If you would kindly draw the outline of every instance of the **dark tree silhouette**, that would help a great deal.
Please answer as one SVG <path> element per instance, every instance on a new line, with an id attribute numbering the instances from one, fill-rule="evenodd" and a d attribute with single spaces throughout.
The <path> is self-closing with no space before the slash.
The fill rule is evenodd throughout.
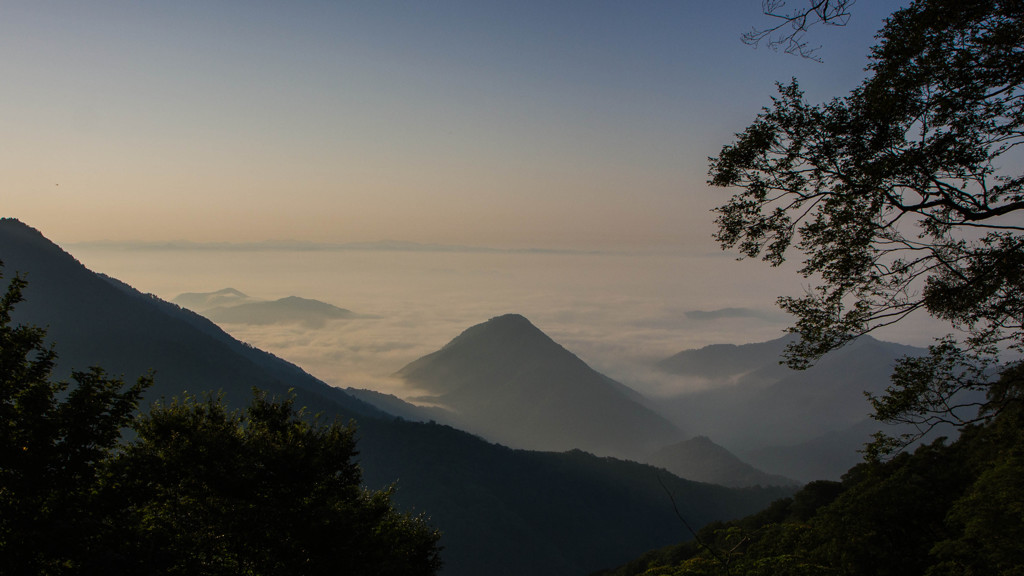
<path id="1" fill-rule="evenodd" d="M 863 333 L 900 321 L 918 309 L 949 322 L 964 335 L 960 343 L 948 338 L 932 348 L 932 366 L 947 366 L 947 373 L 905 365 L 901 378 L 885 397 L 874 399 L 882 419 L 913 422 L 924 432 L 942 419 L 970 421 L 961 409 L 975 409 L 974 401 L 958 402 L 962 391 L 987 392 L 1000 349 L 1024 349 L 1024 182 L 1018 149 L 1024 142 L 1024 4 L 1019 0 L 919 0 L 891 15 L 881 32 L 868 67 L 870 76 L 849 95 L 818 106 L 805 102 L 796 81 L 779 87 L 779 96 L 711 162 L 710 184 L 741 190 L 719 209 L 717 240 L 725 247 L 779 266 L 795 250 L 806 256 L 801 273 L 818 284 L 801 297 L 782 297 L 779 304 L 798 318 L 793 329 L 802 339 L 788 351 L 790 364 L 799 368 Z"/>
<path id="2" fill-rule="evenodd" d="M 11 312 L 21 300 L 26 281 L 15 275 L 0 298 L 0 565 L 8 573 L 74 573 L 94 552 L 108 530 L 102 520 L 105 510 L 97 495 L 102 479 L 102 464 L 116 448 L 123 428 L 128 426 L 143 390 L 152 383 L 147 376 L 128 386 L 121 379 L 109 377 L 99 368 L 73 373 L 73 384 L 51 380 L 56 358 L 54 350 L 45 344 L 45 329 L 12 323 Z"/>
<path id="3" fill-rule="evenodd" d="M 189 398 L 156 405 L 136 422 L 137 439 L 126 447 L 109 466 L 125 514 L 119 549 L 125 574 L 233 574 L 286 575 L 345 574 L 430 576 L 440 568 L 438 534 L 421 518 L 396 512 L 391 501 L 392 490 L 371 491 L 361 487 L 361 472 L 355 461 L 355 427 L 335 423 L 324 425 L 312 422 L 288 400 L 273 401 L 257 391 L 251 405 L 243 412 L 230 412 L 218 398 Z"/>

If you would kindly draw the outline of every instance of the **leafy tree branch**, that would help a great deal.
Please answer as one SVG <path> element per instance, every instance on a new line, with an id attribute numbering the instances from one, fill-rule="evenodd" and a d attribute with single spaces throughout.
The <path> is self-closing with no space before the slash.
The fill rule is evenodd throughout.
<path id="1" fill-rule="evenodd" d="M 879 44 L 872 49 L 865 81 L 848 95 L 819 105 L 806 102 L 796 80 L 778 86 L 778 96 L 716 157 L 710 159 L 709 184 L 739 190 L 718 210 L 716 238 L 724 249 L 736 249 L 743 257 L 758 257 L 777 267 L 796 253 L 803 256 L 802 275 L 813 282 L 804 295 L 781 297 L 780 306 L 797 317 L 792 330 L 802 337 L 787 353 L 788 364 L 802 369 L 827 352 L 873 330 L 896 323 L 921 309 L 959 330 L 970 363 L 993 364 L 999 350 L 1024 351 L 1024 176 L 1018 151 L 1024 142 L 1024 5 L 1018 0 L 919 0 L 892 14 L 879 34 Z M 808 21 L 847 17 L 847 3 L 813 2 L 805 12 L 778 12 L 785 4 L 766 2 L 766 8 L 802 31 Z M 933 405 L 924 401 L 902 405 L 909 410 L 963 412 L 960 405 Z M 895 385 L 907 387 L 909 375 L 938 378 L 938 371 L 915 370 L 908 364 Z M 947 367 L 949 341 L 933 349 L 933 365 Z M 994 373 L 989 370 L 964 388 L 989 387 Z M 932 393 L 949 385 L 940 379 L 932 381 Z"/>

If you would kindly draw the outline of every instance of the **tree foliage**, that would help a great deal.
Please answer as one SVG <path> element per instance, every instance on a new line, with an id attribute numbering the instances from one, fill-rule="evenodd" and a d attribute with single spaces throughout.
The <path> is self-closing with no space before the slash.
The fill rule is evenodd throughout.
<path id="1" fill-rule="evenodd" d="M 126 501 L 129 527 L 122 540 L 130 545 L 122 553 L 133 561 L 125 573 L 170 574 L 334 574 L 343 566 L 347 574 L 400 575 L 434 574 L 439 567 L 437 535 L 422 519 L 398 513 L 390 502 L 391 490 L 369 491 L 360 487 L 361 473 L 355 461 L 355 430 L 352 426 L 311 424 L 288 400 L 275 403 L 259 392 L 245 412 L 229 412 L 217 398 L 188 398 L 156 406 L 136 422 L 137 439 L 126 447 L 110 465 L 111 477 L 118 479 L 117 495 Z"/>
<path id="2" fill-rule="evenodd" d="M 800 272 L 817 284 L 803 296 L 780 298 L 780 306 L 797 316 L 793 331 L 802 337 L 788 352 L 789 365 L 799 368 L 860 335 L 901 320 L 919 309 L 949 322 L 964 335 L 960 354 L 950 354 L 951 339 L 932 348 L 935 363 L 956 359 L 959 365 L 947 374 L 974 373 L 964 389 L 989 390 L 991 372 L 984 372 L 999 349 L 1024 349 L 1024 177 L 1020 147 L 1024 139 L 1024 3 L 1019 0 L 918 0 L 889 17 L 870 56 L 869 77 L 847 96 L 817 106 L 806 102 L 796 80 L 779 86 L 779 94 L 745 131 L 710 162 L 710 184 L 741 189 L 718 211 L 716 240 L 748 257 L 759 257 L 777 267 L 795 251 L 805 256 Z M 902 417 L 916 417 L 917 401 L 899 403 L 889 396 L 877 400 Z M 927 429 L 927 417 L 915 421 Z"/>
<path id="3" fill-rule="evenodd" d="M 99 522 L 101 505 L 97 495 L 102 480 L 101 467 L 115 450 L 123 428 L 129 425 L 141 394 L 151 381 L 146 376 L 130 386 L 97 368 L 72 374 L 73 384 L 51 380 L 57 354 L 44 343 L 45 331 L 37 327 L 12 324 L 11 311 L 23 298 L 25 279 L 15 276 L 0 299 L 0 564 L 13 573 L 53 573 L 76 566 L 90 555 L 92 545 L 103 537 L 106 527 Z"/>
<path id="4" fill-rule="evenodd" d="M 438 534 L 421 518 L 398 512 L 391 502 L 392 489 L 371 492 L 361 486 L 354 426 L 312 422 L 288 400 L 274 401 L 259 392 L 245 412 L 230 412 L 218 398 L 185 398 L 155 405 L 148 414 L 136 415 L 137 403 L 152 379 L 146 376 L 130 386 L 97 368 L 72 374 L 73 384 L 52 381 L 56 352 L 44 343 L 45 331 L 37 327 L 12 324 L 11 311 L 21 301 L 25 279 L 14 277 L 0 301 L 0 564 L 4 573 L 31 574 L 319 574 L 430 575 L 440 569 Z M 132 441 L 122 439 L 125 428 L 132 432 Z"/>

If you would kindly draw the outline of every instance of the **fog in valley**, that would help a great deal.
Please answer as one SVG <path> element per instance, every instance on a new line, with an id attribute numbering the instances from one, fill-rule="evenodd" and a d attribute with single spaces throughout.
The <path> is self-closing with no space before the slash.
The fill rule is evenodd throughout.
<path id="1" fill-rule="evenodd" d="M 252 299 L 271 300 L 292 296 L 318 300 L 350 311 L 359 317 L 324 321 L 320 326 L 301 322 L 252 323 L 220 322 L 231 335 L 297 364 L 332 386 L 366 388 L 405 397 L 416 394 L 391 375 L 408 363 L 438 349 L 468 327 L 504 313 L 521 314 L 593 368 L 651 397 L 705 388 L 715 383 L 698 377 L 671 376 L 652 368 L 655 363 L 680 351 L 721 343 L 740 344 L 766 341 L 782 336 L 790 318 L 775 306 L 776 296 L 797 293 L 805 283 L 789 267 L 774 270 L 756 261 L 734 261 L 727 253 L 689 254 L 678 251 L 647 252 L 491 251 L 463 249 L 338 249 L 328 250 L 180 249 L 85 244 L 68 246 L 69 251 L 87 266 L 170 301 L 184 293 L 208 293 L 231 287 Z M 897 330 L 877 334 L 882 339 L 923 346 L 942 333 L 942 325 L 921 321 L 902 324 Z"/>

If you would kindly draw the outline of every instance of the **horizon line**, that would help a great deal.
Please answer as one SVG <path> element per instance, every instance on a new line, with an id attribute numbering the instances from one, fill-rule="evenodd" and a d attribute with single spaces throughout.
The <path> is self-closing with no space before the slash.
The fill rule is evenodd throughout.
<path id="1" fill-rule="evenodd" d="M 285 240 L 273 240 L 250 242 L 199 242 L 183 240 L 165 241 L 122 241 L 101 240 L 66 243 L 67 247 L 155 251 L 248 251 L 252 252 L 265 251 L 315 252 L 348 251 L 421 252 L 540 254 L 596 255 L 620 253 L 596 249 L 587 250 L 562 248 L 503 248 L 488 246 L 477 246 L 412 242 L 387 240 L 370 242 L 346 242 L 340 243 Z"/>

